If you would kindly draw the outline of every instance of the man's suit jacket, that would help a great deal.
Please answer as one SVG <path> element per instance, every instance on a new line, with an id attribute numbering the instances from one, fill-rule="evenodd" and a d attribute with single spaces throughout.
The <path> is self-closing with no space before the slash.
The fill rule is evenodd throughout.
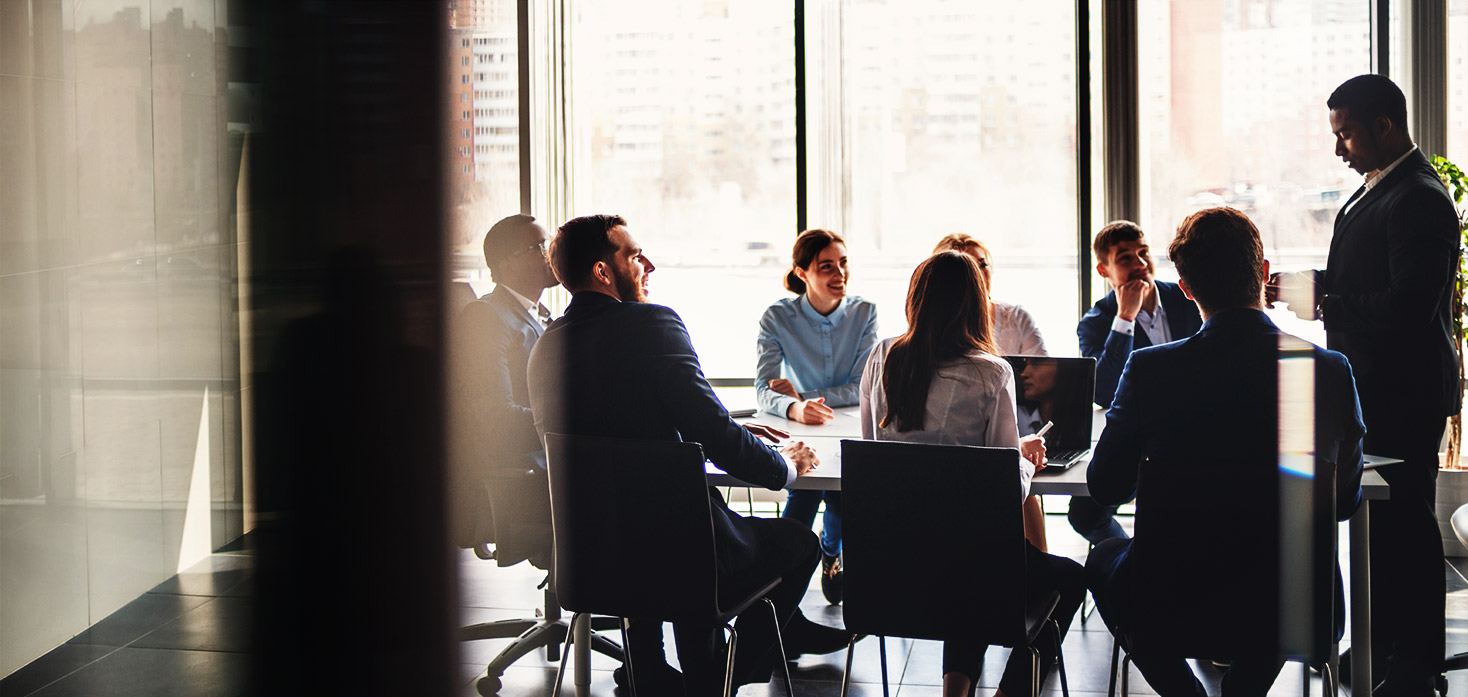
<path id="1" fill-rule="evenodd" d="M 504 286 L 498 286 L 492 293 L 465 305 L 452 325 L 452 339 L 450 439 L 452 526 L 453 539 L 460 547 L 493 541 L 502 567 L 526 558 L 543 568 L 549 548 L 549 509 L 543 450 L 530 409 L 527 372 L 530 351 L 543 331 L 543 327 Z"/>
<path id="2" fill-rule="evenodd" d="M 1113 290 L 1094 305 L 1079 322 L 1077 330 L 1081 355 L 1097 359 L 1094 403 L 1105 408 L 1110 405 L 1125 363 L 1133 350 L 1151 346 L 1152 342 L 1143 329 L 1137 328 L 1132 336 L 1113 331 L 1111 327 L 1116 317 L 1118 304 Z M 1187 298 L 1176 284 L 1156 280 L 1155 285 L 1173 340 L 1179 340 L 1194 335 L 1203 322 L 1195 304 Z"/>
<path id="3" fill-rule="evenodd" d="M 622 302 L 601 292 L 577 292 L 565 314 L 548 328 L 530 355 L 530 396 L 537 428 L 543 439 L 545 433 L 698 442 L 711 462 L 743 481 L 773 489 L 784 487 L 789 471 L 781 455 L 731 419 L 705 379 L 684 323 L 672 309 L 648 303 Z M 747 520 L 728 510 L 716 490 L 709 488 L 720 572 L 733 573 L 749 567 L 760 555 L 759 539 Z"/>
<path id="4" fill-rule="evenodd" d="M 475 425 L 476 442 L 489 467 L 544 467 L 543 447 L 534 425 L 527 378 L 530 353 L 544 331 L 539 319 L 526 310 L 505 286 L 497 286 L 491 293 L 468 305 L 459 314 L 466 383 L 458 386 L 473 411 L 470 421 Z"/>
<path id="5" fill-rule="evenodd" d="M 1327 333 L 1327 347 L 1345 354 L 1351 362 L 1367 423 L 1374 433 L 1401 419 L 1440 419 L 1458 412 L 1461 404 L 1450 312 L 1452 285 L 1459 258 L 1458 219 L 1448 193 L 1423 153 L 1415 150 L 1379 183 L 1336 218 L 1326 270 L 1321 275 L 1321 313 Z"/>
<path id="6" fill-rule="evenodd" d="M 1278 471 L 1279 366 L 1283 347 L 1301 358 L 1314 358 L 1315 454 L 1318 472 L 1328 463 L 1336 463 L 1336 516 L 1343 521 L 1357 509 L 1360 499 L 1363 427 L 1349 362 L 1341 354 L 1320 348 L 1280 331 L 1260 309 L 1233 309 L 1212 316 L 1192 338 L 1134 351 L 1126 365 L 1087 473 L 1089 492 L 1100 504 L 1119 505 L 1136 497 L 1139 466 L 1144 457 L 1178 466 L 1205 462 L 1272 473 Z M 1252 516 L 1250 501 L 1215 502 L 1238 510 L 1240 516 Z M 1201 504 L 1208 502 L 1208 490 L 1177 493 Z M 1146 531 L 1139 529 L 1128 554 L 1147 546 Z M 1207 579 L 1200 578 L 1194 591 L 1207 594 Z M 1137 502 L 1143 512 L 1147 501 Z"/>

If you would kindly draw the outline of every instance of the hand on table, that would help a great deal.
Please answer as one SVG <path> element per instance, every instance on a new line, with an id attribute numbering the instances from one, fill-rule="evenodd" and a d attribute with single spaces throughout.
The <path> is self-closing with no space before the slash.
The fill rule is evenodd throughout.
<path id="1" fill-rule="evenodd" d="M 1030 461 L 1035 465 L 1037 472 L 1044 469 L 1047 463 L 1045 441 L 1044 436 L 1031 435 L 1020 438 L 1019 449 L 1021 456 Z"/>
<path id="2" fill-rule="evenodd" d="M 769 389 L 779 394 L 791 397 L 796 399 L 800 399 L 800 395 L 795 389 L 792 382 L 786 379 L 777 378 L 770 381 L 768 384 Z"/>
<path id="3" fill-rule="evenodd" d="M 741 424 L 752 433 L 758 437 L 763 438 L 775 443 L 790 437 L 790 433 L 786 431 L 762 424 L 752 423 Z"/>
<path id="4" fill-rule="evenodd" d="M 787 410 L 787 417 L 794 421 L 809 425 L 821 425 L 831 420 L 834 416 L 834 411 L 824 404 L 824 397 L 814 399 L 799 401 L 791 405 Z"/>
<path id="5" fill-rule="evenodd" d="M 1151 283 L 1145 279 L 1136 279 L 1123 284 L 1115 289 L 1118 306 L 1117 316 L 1128 321 L 1135 321 L 1136 317 L 1148 295 L 1154 290 Z"/>
<path id="6" fill-rule="evenodd" d="M 815 451 L 802 441 L 794 441 L 779 450 L 786 458 L 796 466 L 797 476 L 804 476 L 819 466 L 819 459 Z"/>

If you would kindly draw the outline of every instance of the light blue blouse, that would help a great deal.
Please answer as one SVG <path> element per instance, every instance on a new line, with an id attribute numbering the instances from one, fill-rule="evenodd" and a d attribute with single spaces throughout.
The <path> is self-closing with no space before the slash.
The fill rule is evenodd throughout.
<path id="1" fill-rule="evenodd" d="M 846 296 L 830 315 L 822 316 L 813 309 L 803 294 L 795 298 L 782 299 L 771 305 L 760 320 L 757 373 L 755 382 L 759 406 L 762 411 L 783 417 L 795 399 L 772 391 L 768 386 L 771 380 L 782 377 L 791 381 L 803 399 L 825 398 L 825 404 L 834 407 L 856 405 L 859 401 L 859 384 L 868 355 L 877 341 L 876 305 L 857 296 Z"/>

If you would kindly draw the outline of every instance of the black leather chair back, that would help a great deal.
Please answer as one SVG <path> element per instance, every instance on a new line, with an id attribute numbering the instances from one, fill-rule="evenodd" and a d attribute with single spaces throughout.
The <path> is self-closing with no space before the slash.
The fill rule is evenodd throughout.
<path id="1" fill-rule="evenodd" d="M 713 530 L 702 448 L 699 444 L 669 441 L 600 438 L 547 434 L 547 452 L 555 543 L 555 586 L 562 606 L 572 611 L 669 621 L 708 621 L 717 614 L 717 583 Z"/>
<path id="2" fill-rule="evenodd" d="M 844 618 L 847 629 L 856 633 L 940 640 L 960 637 L 980 643 L 1012 646 L 1025 640 L 1025 559 L 1017 449 L 846 440 L 842 442 L 843 559 L 845 574 Z"/>

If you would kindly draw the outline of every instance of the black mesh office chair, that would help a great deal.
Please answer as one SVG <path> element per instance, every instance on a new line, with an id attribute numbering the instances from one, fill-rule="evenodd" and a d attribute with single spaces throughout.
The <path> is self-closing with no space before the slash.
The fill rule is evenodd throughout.
<path id="1" fill-rule="evenodd" d="M 1134 652 L 1153 651 L 1226 663 L 1240 656 L 1278 656 L 1303 663 L 1304 693 L 1308 697 L 1311 666 L 1323 675 L 1322 695 L 1335 695 L 1333 660 L 1336 656 L 1344 609 L 1336 574 L 1337 544 L 1335 469 L 1322 466 L 1311 476 L 1285 472 L 1272 463 L 1250 466 L 1236 462 L 1191 461 L 1179 463 L 1146 460 L 1140 465 L 1134 543 L 1132 558 L 1134 625 L 1114 641 L 1110 693 L 1115 695 L 1118 653 L 1127 651 L 1120 665 L 1121 695 L 1128 695 L 1129 665 Z"/>
<path id="2" fill-rule="evenodd" d="M 511 566 L 526 560 L 539 569 L 552 570 L 553 546 L 548 484 L 545 472 L 536 468 L 522 471 L 508 470 L 492 473 L 485 483 L 484 491 L 469 491 L 464 495 L 471 500 L 455 508 L 473 513 L 457 523 L 455 532 L 460 547 L 474 549 L 479 556 L 495 559 L 499 566 Z M 520 658 L 544 646 L 549 661 L 559 661 L 561 645 L 567 642 L 571 625 L 562 615 L 551 572 L 544 583 L 544 617 L 514 619 L 475 624 L 461 628 L 457 636 L 460 641 L 514 638 L 512 642 L 489 662 L 486 676 L 475 682 L 478 692 L 487 697 L 500 691 L 503 671 Z M 590 648 L 620 661 L 624 658 L 621 647 L 600 635 L 592 634 Z M 616 618 L 593 618 L 592 628 L 606 630 L 619 626 Z"/>
<path id="3" fill-rule="evenodd" d="M 723 693 L 730 695 L 737 635 L 730 621 L 763 599 L 774 616 L 776 607 L 765 597 L 782 579 L 776 578 L 752 593 L 734 593 L 719 585 L 715 557 L 715 542 L 702 449 L 698 443 L 580 437 L 548 433 L 547 448 L 555 538 L 556 588 L 563 606 L 579 615 L 593 613 L 647 621 L 722 624 L 729 633 Z M 787 693 L 793 690 L 776 621 L 776 636 Z M 567 661 L 563 657 L 553 695 L 559 695 Z M 630 685 L 636 693 L 636 676 L 632 660 L 627 661 Z"/>
<path id="4" fill-rule="evenodd" d="M 844 440 L 842 444 L 843 547 L 845 571 L 844 621 L 849 632 L 878 635 L 885 696 L 887 689 L 885 636 L 935 640 L 957 639 L 1030 651 L 1034 673 L 1032 683 L 1039 694 L 1039 653 L 1034 646 L 1044 625 L 1059 627 L 1051 615 L 1059 600 L 1059 593 L 1033 594 L 1028 592 L 1017 449 Z M 848 689 L 855 638 L 848 650 L 842 694 Z M 1063 694 L 1069 693 L 1059 645 L 1055 646 Z"/>

